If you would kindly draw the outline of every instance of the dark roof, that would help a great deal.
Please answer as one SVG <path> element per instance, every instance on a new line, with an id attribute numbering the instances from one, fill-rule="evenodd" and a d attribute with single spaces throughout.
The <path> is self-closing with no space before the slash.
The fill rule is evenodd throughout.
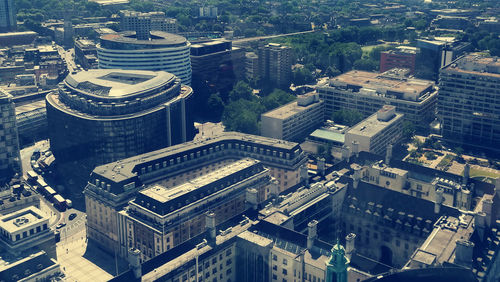
<path id="1" fill-rule="evenodd" d="M 431 268 L 415 269 L 407 270 L 390 274 L 390 273 L 383 275 L 371 278 L 363 281 L 366 282 L 398 282 L 402 281 L 409 282 L 419 282 L 423 281 L 428 282 L 456 281 L 465 282 L 476 282 L 477 280 L 469 269 L 464 268 L 452 267 L 443 267 L 441 268 Z"/>
<path id="2" fill-rule="evenodd" d="M 18 281 L 22 279 L 40 271 L 56 264 L 45 252 L 43 252 L 23 262 L 8 268 L 0 272 L 0 281 Z"/>

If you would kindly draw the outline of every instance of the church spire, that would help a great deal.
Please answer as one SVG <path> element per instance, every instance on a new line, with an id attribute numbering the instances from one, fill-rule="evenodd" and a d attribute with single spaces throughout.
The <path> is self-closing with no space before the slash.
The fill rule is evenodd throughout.
<path id="1" fill-rule="evenodd" d="M 346 258 L 345 253 L 344 247 L 340 243 L 339 239 L 337 237 L 337 241 L 331 250 L 331 254 L 329 258 L 326 262 L 327 269 L 326 272 L 326 277 L 325 282 L 347 282 L 347 268 L 349 264 L 349 260 Z"/>

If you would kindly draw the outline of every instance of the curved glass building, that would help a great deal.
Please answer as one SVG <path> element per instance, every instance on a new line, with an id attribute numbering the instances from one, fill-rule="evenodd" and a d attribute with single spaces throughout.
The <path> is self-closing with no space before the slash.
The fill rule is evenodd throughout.
<path id="1" fill-rule="evenodd" d="M 59 85 L 59 89 L 46 96 L 47 115 L 51 148 L 58 164 L 76 164 L 85 177 L 98 165 L 118 160 L 191 140 L 194 135 L 194 128 L 189 104 L 192 96 L 192 89 L 188 86 L 181 85 L 181 81 L 175 75 L 165 72 L 118 70 L 92 70 L 70 75 Z"/>
<path id="2" fill-rule="evenodd" d="M 166 71 L 175 75 L 180 78 L 183 84 L 187 85 L 191 85 L 191 79 L 190 42 L 181 36 L 159 31 L 154 31 L 143 33 L 138 33 L 134 31 L 127 31 L 119 33 L 102 35 L 100 39 L 100 44 L 97 45 L 97 55 L 99 62 L 99 68 L 104 69 L 148 70 L 155 71 Z"/>

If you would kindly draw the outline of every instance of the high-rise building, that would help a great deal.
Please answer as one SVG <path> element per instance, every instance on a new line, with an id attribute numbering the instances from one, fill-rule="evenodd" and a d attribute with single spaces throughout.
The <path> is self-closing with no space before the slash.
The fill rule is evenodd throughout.
<path id="1" fill-rule="evenodd" d="M 288 88 L 290 84 L 291 80 L 291 54 L 292 50 L 290 47 L 275 43 L 270 43 L 267 45 L 259 47 L 258 52 L 259 71 L 261 79 L 267 80 L 271 83 L 281 88 Z"/>
<path id="2" fill-rule="evenodd" d="M 180 78 L 183 84 L 190 85 L 192 72 L 191 68 L 190 53 L 190 42 L 183 37 L 178 35 L 157 31 L 151 31 L 147 28 L 139 28 L 135 31 L 127 31 L 120 33 L 103 35 L 100 39 L 100 44 L 97 45 L 97 52 L 99 68 L 104 69 L 148 70 L 151 71 L 166 71 L 175 75 Z"/>
<path id="3" fill-rule="evenodd" d="M 437 108 L 438 116 L 442 123 L 442 133 L 444 138 L 457 142 L 461 142 L 465 145 L 471 145 L 497 151 L 500 149 L 498 145 L 500 138 L 500 96 L 498 92 L 500 85 L 500 63 L 497 58 L 478 54 L 470 54 L 460 58 L 441 70 Z"/>
<path id="4" fill-rule="evenodd" d="M 8 180 L 16 173 L 21 173 L 21 162 L 19 146 L 18 133 L 16 122 L 15 106 L 11 95 L 0 88 L 0 181 Z"/>
<path id="5" fill-rule="evenodd" d="M 237 75 L 242 73 L 244 54 L 244 50 L 237 47 L 232 47 L 231 41 L 219 40 L 214 40 L 191 45 L 191 55 L 192 75 L 194 79 L 202 81 L 210 87 L 216 88 L 216 91 L 229 92 L 235 82 Z"/>
<path id="6" fill-rule="evenodd" d="M 191 118 L 189 102 L 192 95 L 192 88 L 180 84 L 180 79 L 172 74 L 164 72 L 112 70 L 91 70 L 69 75 L 59 86 L 59 89 L 47 95 L 46 100 L 49 135 L 52 151 L 59 164 L 69 164 L 58 166 L 67 169 L 74 165 L 73 173 L 86 177 L 96 166 L 191 140 L 193 136 L 194 127 Z"/>
<path id="7" fill-rule="evenodd" d="M 16 29 L 17 22 L 15 5 L 14 4 L 15 0 L 0 0 L 0 32 L 3 32 L 12 31 Z"/>
<path id="8" fill-rule="evenodd" d="M 256 79 L 259 75 L 258 60 L 258 56 L 253 52 L 247 52 L 245 55 L 245 77 L 249 80 Z"/>
<path id="9" fill-rule="evenodd" d="M 411 122 L 418 128 L 426 129 L 435 118 L 435 108 L 437 96 L 437 89 L 432 81 L 423 80 L 407 77 L 401 69 L 395 69 L 381 74 L 380 73 L 360 71 L 351 71 L 333 78 L 325 85 L 318 85 L 317 90 L 325 104 L 325 116 L 329 117 L 331 114 L 341 110 L 355 110 L 367 117 L 376 112 L 385 105 L 391 105 L 396 106 L 396 111 L 405 115 L 404 119 Z"/>

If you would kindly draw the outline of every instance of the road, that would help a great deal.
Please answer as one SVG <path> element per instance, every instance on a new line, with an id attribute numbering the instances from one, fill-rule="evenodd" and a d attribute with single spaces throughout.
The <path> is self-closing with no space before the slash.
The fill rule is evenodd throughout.
<path id="1" fill-rule="evenodd" d="M 49 149 L 49 144 L 48 140 L 42 140 L 37 142 L 33 145 L 25 148 L 20 151 L 22 165 L 23 175 L 26 175 L 28 170 L 33 170 L 30 163 L 32 154 L 36 148 L 40 149 L 40 151 L 44 151 Z"/>
<path id="2" fill-rule="evenodd" d="M 63 47 L 59 46 L 57 48 L 60 55 L 66 62 L 69 73 L 73 72 L 76 68 L 76 64 L 74 60 L 74 49 L 65 50 Z"/>
<path id="3" fill-rule="evenodd" d="M 221 135 L 224 131 L 224 127 L 221 122 L 217 123 L 207 122 L 203 123 L 195 123 L 195 127 L 199 130 L 199 133 L 195 136 L 194 140 L 198 140 L 205 139 Z"/>
<path id="4" fill-rule="evenodd" d="M 320 31 L 323 32 L 324 30 L 319 29 L 317 30 L 313 30 L 298 32 L 283 34 L 272 35 L 266 36 L 262 36 L 246 38 L 238 39 L 232 41 L 232 44 L 236 46 L 245 44 L 249 42 L 261 40 L 270 39 L 274 38 L 292 36 L 302 34 L 312 33 Z"/>

